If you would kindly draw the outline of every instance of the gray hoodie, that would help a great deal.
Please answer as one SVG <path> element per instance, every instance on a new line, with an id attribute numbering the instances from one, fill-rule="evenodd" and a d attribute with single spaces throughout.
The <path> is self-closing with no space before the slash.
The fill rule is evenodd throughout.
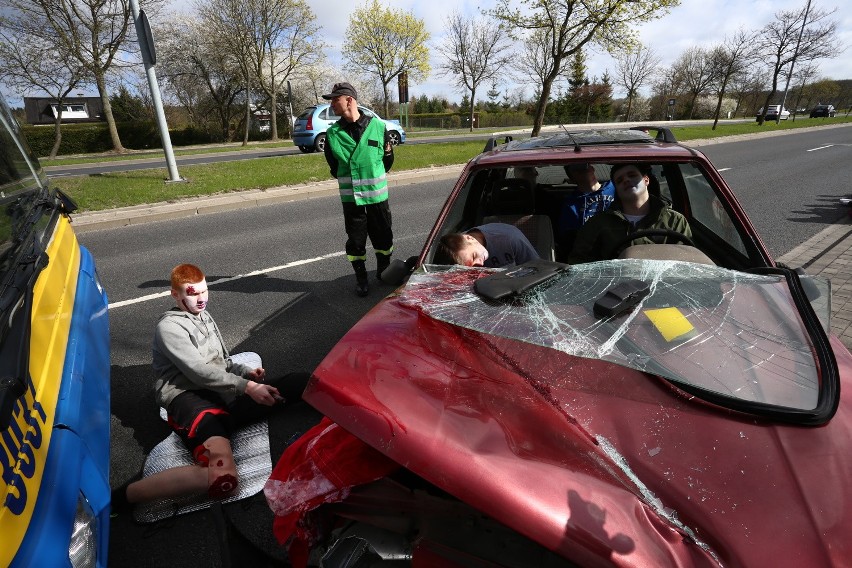
<path id="1" fill-rule="evenodd" d="M 208 389 L 217 393 L 228 403 L 244 392 L 248 381 L 243 377 L 254 369 L 232 362 L 216 323 L 206 310 L 197 315 L 174 308 L 162 315 L 156 327 L 153 343 L 153 368 L 156 380 L 155 389 L 158 402 L 165 409 L 177 395 L 190 390 Z"/>

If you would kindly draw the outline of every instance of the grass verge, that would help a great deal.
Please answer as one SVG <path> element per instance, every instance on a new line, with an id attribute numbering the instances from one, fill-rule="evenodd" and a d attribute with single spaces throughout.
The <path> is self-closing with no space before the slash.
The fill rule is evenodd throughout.
<path id="1" fill-rule="evenodd" d="M 280 157 L 264 158 L 203 165 L 183 166 L 178 170 L 187 183 L 163 183 L 167 176 L 165 168 L 149 169 L 88 176 L 55 178 L 51 183 L 72 197 L 83 211 L 94 211 L 141 204 L 174 201 L 178 199 L 252 189 L 259 189 L 329 180 L 330 174 L 323 155 L 317 153 Z M 399 171 L 464 163 L 482 151 L 484 145 L 482 141 L 403 146 L 396 147 L 393 171 Z"/>
<path id="2" fill-rule="evenodd" d="M 77 202 L 82 211 L 94 211 L 141 204 L 175 201 L 184 198 L 315 182 L 331 179 L 323 154 L 314 153 L 280 157 L 254 159 L 222 163 L 180 167 L 179 172 L 187 183 L 163 183 L 167 176 L 165 168 L 132 171 L 88 176 L 55 178 L 53 184 L 67 193 Z M 483 141 L 457 142 L 396 146 L 393 171 L 399 171 L 465 163 L 483 150 Z M 800 118 L 795 121 L 769 122 L 760 127 L 755 123 L 720 123 L 715 131 L 708 125 L 671 128 L 678 140 L 684 141 L 792 129 L 812 126 L 852 122 L 852 117 L 838 117 L 830 120 Z"/>

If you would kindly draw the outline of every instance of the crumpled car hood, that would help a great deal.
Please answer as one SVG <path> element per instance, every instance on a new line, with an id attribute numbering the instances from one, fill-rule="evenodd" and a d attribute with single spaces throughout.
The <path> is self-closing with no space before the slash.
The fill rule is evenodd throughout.
<path id="1" fill-rule="evenodd" d="M 383 301 L 346 335 L 317 369 L 304 398 L 339 424 L 407 468 L 483 512 L 583 566 L 841 566 L 852 554 L 852 494 L 846 487 L 852 476 L 852 415 L 848 388 L 842 391 L 839 410 L 830 422 L 817 428 L 782 425 L 712 406 L 685 393 L 668 381 L 636 369 L 450 323 L 432 316 L 404 291 Z M 832 344 L 845 385 L 852 370 L 852 355 L 834 338 Z"/>

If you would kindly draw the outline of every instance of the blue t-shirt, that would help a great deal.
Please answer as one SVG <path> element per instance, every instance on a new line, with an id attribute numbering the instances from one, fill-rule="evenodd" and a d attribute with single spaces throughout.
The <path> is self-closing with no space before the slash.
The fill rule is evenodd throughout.
<path id="1" fill-rule="evenodd" d="M 504 223 L 488 223 L 474 228 L 482 233 L 485 239 L 485 247 L 490 255 L 484 264 L 485 267 L 494 268 L 522 264 L 528 261 L 540 258 L 537 252 L 522 231 L 513 225 Z"/>
<path id="2" fill-rule="evenodd" d="M 611 181 L 606 181 L 598 191 L 582 193 L 573 193 L 564 199 L 558 225 L 560 234 L 578 229 L 584 225 L 586 221 L 596 213 L 607 210 L 613 202 L 615 197 L 615 187 Z"/>

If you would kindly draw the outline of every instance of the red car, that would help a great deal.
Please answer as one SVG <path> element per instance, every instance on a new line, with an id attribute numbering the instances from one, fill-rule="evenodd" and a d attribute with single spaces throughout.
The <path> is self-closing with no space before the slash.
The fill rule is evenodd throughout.
<path id="1" fill-rule="evenodd" d="M 265 490 L 276 515 L 276 533 L 289 547 L 293 563 L 340 567 L 377 565 L 550 567 L 555 566 L 773 566 L 848 566 L 852 553 L 852 355 L 829 330 L 829 285 L 774 262 L 725 181 L 702 153 L 678 144 L 667 129 L 652 137 L 643 129 L 569 133 L 497 145 L 470 161 L 453 189 L 405 285 L 382 301 L 346 334 L 315 371 L 304 398 L 329 418 L 286 451 Z M 572 233 L 560 230 L 566 203 L 577 190 L 567 170 L 589 163 L 603 184 L 613 164 L 635 162 L 650 169 L 650 191 L 686 217 L 691 235 L 652 235 L 660 244 L 635 244 L 631 234 L 609 260 L 566 265 Z M 543 258 L 514 269 L 433 265 L 440 236 L 496 220 L 521 226 Z M 536 168 L 535 180 L 519 174 Z"/>

